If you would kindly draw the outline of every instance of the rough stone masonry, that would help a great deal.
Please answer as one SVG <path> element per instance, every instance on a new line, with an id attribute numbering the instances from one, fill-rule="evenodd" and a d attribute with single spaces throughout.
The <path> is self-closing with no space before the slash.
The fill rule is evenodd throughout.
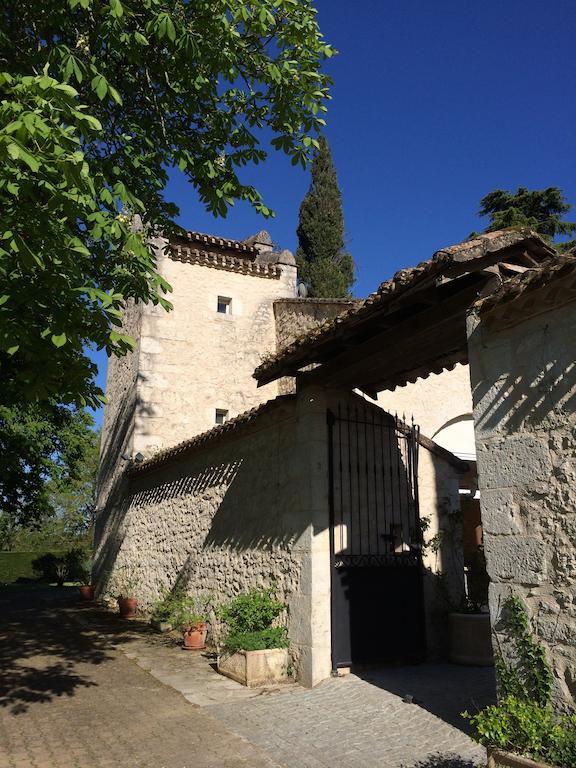
<path id="1" fill-rule="evenodd" d="M 502 600 L 513 590 L 521 596 L 528 608 L 539 639 L 545 644 L 555 675 L 555 702 L 562 708 L 573 707 L 576 690 L 576 446 L 576 302 L 542 312 L 542 305 L 536 300 L 531 314 L 515 318 L 515 323 L 486 323 L 483 316 L 475 313 L 469 317 L 468 332 L 479 476 L 487 567 L 491 581 L 490 597 L 493 625 L 497 630 Z"/>

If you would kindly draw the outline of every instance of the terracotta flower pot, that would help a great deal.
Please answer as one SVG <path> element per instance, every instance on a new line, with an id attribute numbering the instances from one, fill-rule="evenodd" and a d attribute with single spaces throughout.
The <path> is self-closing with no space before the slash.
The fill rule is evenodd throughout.
<path id="1" fill-rule="evenodd" d="M 94 587 L 91 585 L 81 585 L 79 587 L 80 601 L 94 601 Z"/>
<path id="2" fill-rule="evenodd" d="M 136 598 L 128 597 L 120 597 L 118 599 L 119 613 L 122 618 L 134 618 L 137 613 L 137 608 L 138 602 Z"/>
<path id="3" fill-rule="evenodd" d="M 205 644 L 207 632 L 207 622 L 199 622 L 183 631 L 183 637 L 182 648 L 186 650 L 203 650 L 206 646 Z"/>

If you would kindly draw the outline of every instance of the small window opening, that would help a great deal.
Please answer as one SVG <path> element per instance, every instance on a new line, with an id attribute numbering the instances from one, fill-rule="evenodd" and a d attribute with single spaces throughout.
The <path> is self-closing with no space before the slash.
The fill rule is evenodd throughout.
<path id="1" fill-rule="evenodd" d="M 217 303 L 217 312 L 223 314 L 231 314 L 232 304 L 232 300 L 228 297 L 218 296 Z"/>
<path id="2" fill-rule="evenodd" d="M 215 414 L 215 424 L 221 425 L 227 422 L 229 417 L 228 414 L 229 414 L 228 410 L 222 409 L 216 409 Z"/>

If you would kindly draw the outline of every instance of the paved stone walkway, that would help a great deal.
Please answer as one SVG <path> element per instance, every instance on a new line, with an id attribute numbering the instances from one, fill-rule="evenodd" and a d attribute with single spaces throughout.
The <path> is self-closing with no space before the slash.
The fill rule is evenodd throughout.
<path id="1" fill-rule="evenodd" d="M 246 701 L 240 706 L 234 702 L 211 705 L 207 709 L 233 731 L 261 746 L 288 768 L 425 768 L 467 768 L 486 764 L 486 753 L 461 730 L 466 724 L 459 715 L 466 707 L 473 711 L 492 700 L 494 693 L 493 669 L 472 669 L 439 664 L 381 670 L 367 673 L 361 678 L 355 675 L 329 680 L 312 690 L 297 690 L 281 696 Z M 405 695 L 413 697 L 414 703 L 404 702 Z"/>
<path id="2" fill-rule="evenodd" d="M 179 693 L 161 683 L 127 658 L 120 650 L 124 639 L 122 634 L 104 634 L 84 628 L 67 612 L 65 599 L 60 605 L 44 602 L 40 594 L 20 592 L 15 596 L 6 591 L 0 591 L 0 768 L 274 768 L 278 763 L 242 738 L 233 734 L 205 711 L 187 702 Z"/>
<path id="3" fill-rule="evenodd" d="M 383 669 L 326 681 L 312 691 L 293 684 L 251 691 L 214 673 L 209 655 L 183 653 L 169 637 L 161 636 L 140 622 L 125 622 L 89 606 L 42 604 L 42 598 L 31 594 L 19 604 L 0 591 L 0 662 L 8 671 L 0 681 L 0 767 L 73 768 L 125 766 L 129 768 L 236 768 L 244 765 L 253 768 L 466 768 L 485 764 L 485 754 L 462 730 L 466 726 L 459 714 L 466 708 L 475 710 L 492 700 L 494 693 L 493 670 L 435 665 Z M 407 694 L 415 703 L 402 701 Z"/>

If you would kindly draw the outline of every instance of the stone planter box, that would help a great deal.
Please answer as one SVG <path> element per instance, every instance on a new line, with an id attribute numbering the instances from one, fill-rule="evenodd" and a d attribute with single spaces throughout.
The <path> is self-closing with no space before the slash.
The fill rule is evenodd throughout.
<path id="1" fill-rule="evenodd" d="M 490 618 L 488 613 L 477 614 L 471 613 L 451 613 L 449 617 L 450 637 L 450 660 L 454 663 L 463 665 L 484 666 L 493 666 L 494 662 L 492 644 Z"/>
<path id="2" fill-rule="evenodd" d="M 510 753 L 495 749 L 488 748 L 487 753 L 488 757 L 487 768 L 555 768 L 554 766 Z"/>
<path id="3" fill-rule="evenodd" d="M 288 649 L 269 649 L 253 651 L 239 651 L 232 653 L 224 653 L 218 656 L 218 672 L 248 687 L 256 687 L 287 681 Z"/>
<path id="4" fill-rule="evenodd" d="M 159 632 L 164 633 L 172 631 L 172 625 L 168 622 L 153 620 L 151 622 L 152 627 Z"/>

